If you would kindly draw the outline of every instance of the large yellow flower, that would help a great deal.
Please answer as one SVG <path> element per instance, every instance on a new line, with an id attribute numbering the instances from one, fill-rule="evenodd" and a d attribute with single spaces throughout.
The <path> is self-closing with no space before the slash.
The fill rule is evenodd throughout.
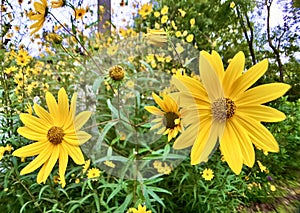
<path id="1" fill-rule="evenodd" d="M 40 2 L 34 2 L 35 14 L 28 15 L 30 20 L 38 21 L 36 22 L 30 26 L 31 27 L 29 28 L 34 30 L 29 34 L 31 35 L 40 30 L 42 27 L 45 21 L 47 14 L 48 16 L 48 11 L 47 0 L 41 0 L 41 4 Z"/>
<path id="2" fill-rule="evenodd" d="M 147 3 L 147 4 L 142 5 L 142 6 L 139 10 L 138 12 L 144 20 L 152 11 L 152 4 Z"/>
<path id="3" fill-rule="evenodd" d="M 152 95 L 155 101 L 159 106 L 162 110 L 161 110 L 154 106 L 146 106 L 145 109 L 149 112 L 159 117 L 155 119 L 151 122 L 155 123 L 151 128 L 151 130 L 159 128 L 161 129 L 156 133 L 159 134 L 164 134 L 164 135 L 168 134 L 168 141 L 172 140 L 171 139 L 176 137 L 178 133 L 182 131 L 181 114 L 179 110 L 178 104 L 173 100 L 173 98 L 168 95 L 163 95 L 163 100 L 158 96 L 154 93 L 152 93 Z"/>
<path id="4" fill-rule="evenodd" d="M 279 146 L 271 133 L 260 122 L 276 122 L 284 120 L 285 116 L 282 112 L 267 106 L 261 105 L 279 97 L 286 93 L 290 86 L 283 83 L 273 83 L 262 85 L 249 89 L 266 71 L 269 63 L 266 59 L 255 65 L 247 71 L 243 73 L 244 69 L 245 55 L 241 52 L 237 53 L 230 63 L 225 72 L 221 58 L 215 50 L 210 54 L 201 50 L 200 57 L 200 70 L 202 82 L 186 76 L 179 76 L 173 77 L 172 81 L 180 91 L 180 98 L 182 107 L 190 109 L 186 113 L 190 121 L 190 125 L 187 128 L 174 143 L 174 148 L 180 149 L 188 147 L 193 145 L 191 152 L 191 164 L 196 164 L 207 161 L 209 156 L 219 141 L 220 149 L 225 159 L 232 170 L 238 175 L 241 171 L 243 164 L 252 167 L 255 160 L 255 156 L 253 144 L 258 148 L 270 152 L 279 152 Z"/>
<path id="5" fill-rule="evenodd" d="M 76 110 L 76 105 L 77 93 L 74 94 L 69 105 L 68 97 L 64 88 L 61 88 L 58 93 L 58 104 L 53 95 L 49 92 L 46 93 L 46 100 L 49 112 L 37 104 L 34 104 L 34 110 L 37 116 L 35 116 L 25 113 L 20 114 L 20 118 L 25 126 L 18 128 L 18 133 L 23 136 L 31 140 L 38 141 L 24 147 L 20 148 L 13 152 L 13 156 L 24 157 L 28 157 L 38 155 L 34 160 L 21 170 L 20 174 L 23 175 L 32 172 L 41 166 L 42 166 L 38 174 L 37 179 L 38 183 L 45 182 L 56 163 L 57 159 L 59 160 L 59 174 L 63 188 L 65 185 L 65 173 L 68 162 L 68 156 L 70 156 L 76 164 L 85 164 L 84 157 L 79 146 L 87 141 L 92 137 L 84 131 L 80 131 L 80 128 L 87 122 L 91 115 L 91 112 L 86 111 L 82 112 L 75 116 Z"/>

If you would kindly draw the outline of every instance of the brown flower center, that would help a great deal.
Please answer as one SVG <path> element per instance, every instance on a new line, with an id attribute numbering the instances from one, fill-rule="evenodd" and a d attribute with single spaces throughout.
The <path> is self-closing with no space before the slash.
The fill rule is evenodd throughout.
<path id="1" fill-rule="evenodd" d="M 123 67 L 119 65 L 118 65 L 111 67 L 109 70 L 109 74 L 110 78 L 116 81 L 119 81 L 123 79 L 125 74 L 125 71 Z"/>
<path id="2" fill-rule="evenodd" d="M 167 128 L 173 129 L 176 126 L 175 121 L 175 120 L 179 118 L 179 117 L 176 113 L 172 112 L 168 112 L 164 114 L 163 123 L 166 127 Z"/>
<path id="3" fill-rule="evenodd" d="M 47 137 L 49 141 L 55 145 L 62 143 L 63 138 L 65 134 L 64 133 L 62 128 L 60 127 L 54 126 L 52 127 L 48 130 Z"/>
<path id="4" fill-rule="evenodd" d="M 212 105 L 212 113 L 214 118 L 218 120 L 223 122 L 227 119 L 231 118 L 234 114 L 236 109 L 236 105 L 235 104 L 231 99 L 227 98 L 219 98 L 213 102 Z"/>

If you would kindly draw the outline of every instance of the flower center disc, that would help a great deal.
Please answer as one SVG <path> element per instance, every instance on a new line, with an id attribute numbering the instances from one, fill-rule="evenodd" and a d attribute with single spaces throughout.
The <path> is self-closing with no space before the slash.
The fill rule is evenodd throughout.
<path id="1" fill-rule="evenodd" d="M 168 112 L 164 114 L 163 123 L 166 127 L 167 128 L 173 129 L 176 126 L 175 121 L 175 120 L 179 118 L 179 117 L 176 113 L 172 112 Z"/>
<path id="2" fill-rule="evenodd" d="M 234 114 L 236 109 L 236 105 L 235 104 L 231 99 L 227 98 L 219 98 L 212 103 L 212 113 L 214 118 L 218 120 L 223 122 L 232 117 L 233 117 Z"/>
<path id="3" fill-rule="evenodd" d="M 119 65 L 118 65 L 111 67 L 109 70 L 109 74 L 110 78 L 111 78 L 116 81 L 119 81 L 123 79 L 125 74 L 125 71 L 123 67 Z"/>
<path id="4" fill-rule="evenodd" d="M 47 137 L 49 141 L 55 145 L 62 143 L 63 138 L 65 134 L 63 133 L 63 129 L 59 127 L 54 126 L 52 127 L 48 130 Z"/>

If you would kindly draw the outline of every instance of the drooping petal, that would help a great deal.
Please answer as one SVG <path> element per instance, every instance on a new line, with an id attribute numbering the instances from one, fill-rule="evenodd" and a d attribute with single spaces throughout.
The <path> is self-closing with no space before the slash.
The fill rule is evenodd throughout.
<path id="1" fill-rule="evenodd" d="M 224 97 L 224 92 L 219 78 L 217 74 L 212 66 L 209 62 L 209 58 L 210 56 L 207 52 L 203 51 L 201 51 L 200 54 L 200 68 L 199 68 L 202 81 L 204 86 L 206 90 L 210 101 L 212 102 L 217 99 L 223 97 Z"/>
<path id="2" fill-rule="evenodd" d="M 69 145 L 68 143 L 62 143 L 63 147 L 64 150 L 66 151 L 76 164 L 80 165 L 85 163 L 84 158 L 84 157 L 80 148 L 81 147 Z"/>
<path id="3" fill-rule="evenodd" d="M 48 131 L 51 127 L 51 125 L 43 120 L 32 115 L 24 113 L 21 113 L 20 116 L 21 121 L 25 124 L 24 125 L 31 129 L 32 129 L 38 133 L 46 135 Z"/>
<path id="4" fill-rule="evenodd" d="M 46 134 L 37 133 L 36 131 L 25 126 L 23 127 L 19 127 L 17 131 L 19 134 L 28 139 L 36 141 L 44 141 L 48 140 L 46 136 Z"/>
<path id="5" fill-rule="evenodd" d="M 248 135 L 247 131 L 240 125 L 239 124 L 235 118 L 231 118 L 230 121 L 232 124 L 232 128 L 234 132 L 237 137 L 240 147 L 242 156 L 244 160 L 242 161 L 249 167 L 253 167 L 255 160 L 255 154 L 253 146 L 250 138 Z"/>
<path id="6" fill-rule="evenodd" d="M 273 152 L 277 152 L 279 151 L 279 147 L 274 137 L 269 131 L 266 127 L 265 127 L 259 122 L 249 117 L 241 115 L 238 113 L 235 114 L 238 123 L 247 131 L 249 136 L 250 136 L 252 143 L 257 147 L 264 150 L 264 151 Z"/>
<path id="7" fill-rule="evenodd" d="M 46 142 L 36 142 L 20 148 L 16 150 L 11 154 L 18 157 L 30 157 L 36 155 L 40 153 L 44 150 L 46 146 Z"/>
<path id="8" fill-rule="evenodd" d="M 88 121 L 92 114 L 92 112 L 88 111 L 84 111 L 80 113 L 75 117 L 75 119 L 74 123 L 75 127 L 76 131 L 77 131 Z"/>
<path id="9" fill-rule="evenodd" d="M 198 137 L 197 140 L 198 146 L 193 146 L 191 153 L 191 164 L 194 165 L 203 162 L 207 162 L 208 159 L 212 152 L 216 147 L 218 139 L 222 137 L 226 123 L 217 121 L 212 121 L 211 128 L 207 130 L 209 134 L 208 135 L 207 139 L 203 141 L 198 141 Z M 202 128 L 204 128 L 203 123 L 199 123 L 202 124 Z M 204 126 L 208 126 L 210 124 L 208 124 Z"/>
<path id="10" fill-rule="evenodd" d="M 244 53 L 240 51 L 234 56 L 226 70 L 224 78 L 222 84 L 223 82 L 223 87 L 225 94 L 228 98 L 229 94 L 231 94 L 232 90 L 236 90 L 235 89 L 233 86 L 234 82 L 241 76 L 244 69 L 245 62 L 245 58 Z"/>
<path id="11" fill-rule="evenodd" d="M 234 98 L 235 97 L 239 94 L 243 93 L 245 91 L 250 87 L 267 71 L 268 65 L 268 61 L 269 60 L 265 59 L 264 60 L 254 65 L 235 81 L 232 87 L 231 93 L 228 94 L 228 97 Z"/>
<path id="12" fill-rule="evenodd" d="M 223 136 L 220 142 L 220 148 L 225 160 L 234 173 L 238 175 L 241 172 L 243 164 L 243 157 L 241 151 L 240 144 L 237 136 L 234 131 L 231 121 L 229 120 L 227 123 Z"/>
<path id="13" fill-rule="evenodd" d="M 269 102 L 278 98 L 284 95 L 291 87 L 290 85 L 282 83 L 268 83 L 270 84 L 266 84 L 255 87 L 246 91 L 241 95 L 234 100 L 238 106 L 246 105 L 257 105 Z"/>
<path id="14" fill-rule="evenodd" d="M 43 182 L 45 171 L 48 161 L 48 159 L 42 166 L 39 172 L 38 171 L 37 179 L 37 183 L 39 183 L 39 184 Z"/>
<path id="15" fill-rule="evenodd" d="M 149 112 L 152 114 L 159 116 L 163 116 L 164 114 L 165 113 L 161 111 L 161 110 L 154 106 L 145 106 L 144 108 Z"/>
<path id="16" fill-rule="evenodd" d="M 278 122 L 284 120 L 286 117 L 284 113 L 282 113 L 282 112 L 270 107 L 262 105 L 254 106 L 250 106 L 244 105 L 246 106 L 239 106 L 238 109 L 240 112 L 242 117 L 244 115 L 250 117 L 251 117 L 258 121 L 265 122 Z"/>
<path id="17" fill-rule="evenodd" d="M 49 143 L 41 152 L 38 156 L 25 167 L 21 170 L 20 174 L 22 175 L 27 174 L 32 172 L 38 168 L 48 160 L 52 152 L 51 148 L 51 144 Z"/>
<path id="18" fill-rule="evenodd" d="M 183 149 L 189 147 L 193 145 L 200 130 L 200 126 L 198 125 L 191 125 L 184 131 L 182 133 L 176 140 L 173 145 L 173 148 L 176 149 Z"/>
<path id="19" fill-rule="evenodd" d="M 43 181 L 41 181 L 45 183 L 52 170 L 56 163 L 58 159 L 60 150 L 59 151 L 60 146 L 56 145 L 52 145 L 51 143 L 52 148 L 51 146 L 52 151 L 51 155 L 48 160 L 44 173 Z"/>
<path id="20" fill-rule="evenodd" d="M 62 145 L 60 145 L 59 162 L 59 174 L 62 187 L 65 187 L 66 184 L 65 175 L 66 170 L 68 162 L 68 154 L 67 152 Z"/>

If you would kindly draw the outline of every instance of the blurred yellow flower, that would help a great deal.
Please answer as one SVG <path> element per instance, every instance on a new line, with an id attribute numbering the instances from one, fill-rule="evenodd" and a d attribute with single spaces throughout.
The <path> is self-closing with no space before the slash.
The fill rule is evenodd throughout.
<path id="1" fill-rule="evenodd" d="M 161 14 L 164 15 L 168 13 L 169 7 L 168 6 L 164 6 L 161 10 Z"/>
<path id="2" fill-rule="evenodd" d="M 184 10 L 180 9 L 177 10 L 180 12 L 180 13 L 183 18 L 186 14 L 186 12 Z"/>
<path id="3" fill-rule="evenodd" d="M 214 172 L 210 169 L 205 168 L 203 172 L 202 171 L 202 176 L 205 180 L 210 181 L 214 178 Z"/>
<path id="4" fill-rule="evenodd" d="M 38 31 L 42 28 L 46 18 L 47 17 L 49 8 L 48 8 L 47 4 L 47 0 L 41 0 L 41 4 L 40 2 L 34 2 L 34 4 L 35 12 L 33 13 L 28 14 L 29 19 L 32 20 L 37 21 L 37 22 L 31 25 L 29 28 L 34 30 L 29 34 L 31 35 Z"/>
<path id="5" fill-rule="evenodd" d="M 81 8 L 76 8 L 74 13 L 75 19 L 83 19 L 84 16 L 87 10 L 88 9 L 86 9 L 79 7 Z"/>
<path id="6" fill-rule="evenodd" d="M 107 160 L 104 162 L 105 165 L 111 168 L 115 168 L 115 164 L 111 161 Z"/>
<path id="7" fill-rule="evenodd" d="M 159 11 L 155 11 L 154 14 L 154 15 L 156 18 L 160 17 L 160 12 Z"/>
<path id="8" fill-rule="evenodd" d="M 186 41 L 189 43 L 193 41 L 194 37 L 194 35 L 193 34 L 189 34 L 186 38 Z"/>
<path id="9" fill-rule="evenodd" d="M 232 8 L 232 10 L 235 6 L 235 2 L 231 2 L 230 4 L 230 8 Z"/>
<path id="10" fill-rule="evenodd" d="M 8 74 L 8 75 L 13 72 L 17 70 L 18 68 L 14 66 L 11 66 L 7 68 L 4 70 L 4 73 Z"/>
<path id="11" fill-rule="evenodd" d="M 266 172 L 267 170 L 266 166 L 265 166 L 259 161 L 257 161 L 258 164 L 261 171 L 262 172 Z"/>
<path id="12" fill-rule="evenodd" d="M 118 65 L 116 65 L 109 68 L 109 76 L 112 80 L 116 81 L 120 81 L 124 78 L 125 74 L 125 70 L 122 66 Z"/>
<path id="13" fill-rule="evenodd" d="M 34 104 L 34 110 L 37 116 L 38 117 L 25 113 L 20 113 L 20 119 L 26 125 L 23 127 L 19 127 L 17 131 L 21 135 L 31 140 L 38 141 L 18 149 L 12 153 L 14 156 L 23 157 L 29 157 L 38 155 L 34 160 L 21 170 L 20 175 L 31 173 L 41 166 L 42 166 L 38 174 L 37 179 L 38 183 L 45 182 L 55 165 L 57 160 L 59 160 L 59 175 L 61 179 L 62 187 L 66 186 L 65 173 L 68 162 L 68 156 L 70 156 L 76 164 L 84 164 L 84 157 L 79 146 L 87 141 L 92 137 L 84 131 L 80 131 L 80 128 L 87 122 L 91 115 L 91 112 L 85 111 L 75 116 L 76 110 L 76 103 L 77 93 L 74 94 L 71 101 L 71 105 L 69 105 L 68 97 L 64 88 L 61 88 L 58 93 L 58 103 L 50 92 L 46 92 L 46 101 L 49 111 L 49 112 L 37 104 Z"/>
<path id="14" fill-rule="evenodd" d="M 138 12 L 144 20 L 152 11 L 152 4 L 147 3 L 147 4 L 142 5 L 142 6 L 139 10 Z"/>
<path id="15" fill-rule="evenodd" d="M 83 174 L 87 171 L 90 166 L 91 161 L 90 160 L 89 158 L 88 160 L 86 160 L 83 166 L 82 172 Z"/>
<path id="16" fill-rule="evenodd" d="M 55 1 L 52 1 L 51 3 L 51 7 L 54 8 L 64 7 L 66 4 L 66 0 L 59 0 Z"/>
<path id="17" fill-rule="evenodd" d="M 163 24 L 167 22 L 168 20 L 168 16 L 167 15 L 163 15 L 161 18 L 161 23 Z"/>
<path id="18" fill-rule="evenodd" d="M 190 25 L 193 26 L 195 25 L 195 18 L 191 18 L 193 19 L 190 19 Z"/>
<path id="19" fill-rule="evenodd" d="M 176 31 L 175 34 L 176 37 L 181 37 L 182 35 L 181 31 Z"/>
<path id="20" fill-rule="evenodd" d="M 274 192 L 275 190 L 276 192 L 276 188 L 275 185 L 270 184 L 270 190 Z"/>

